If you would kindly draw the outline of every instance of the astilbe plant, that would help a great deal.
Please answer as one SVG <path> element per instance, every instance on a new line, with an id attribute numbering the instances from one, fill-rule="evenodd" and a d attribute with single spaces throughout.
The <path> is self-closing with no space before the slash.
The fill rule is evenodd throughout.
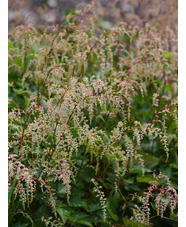
<path id="1" fill-rule="evenodd" d="M 130 217 L 138 226 L 149 225 L 152 219 L 151 210 L 157 210 L 157 214 L 164 218 L 164 213 L 170 208 L 172 213 L 176 212 L 177 207 L 177 193 L 173 186 L 166 176 L 158 172 L 152 176 L 152 171 L 158 171 L 162 164 L 175 167 L 177 136 L 177 56 L 176 50 L 170 53 L 167 47 L 170 41 L 148 25 L 143 28 L 133 25 L 122 23 L 108 31 L 101 31 L 86 25 L 85 19 L 89 20 L 91 16 L 89 8 L 79 15 L 68 15 L 66 20 L 62 25 L 49 27 L 43 32 L 37 30 L 30 24 L 21 25 L 13 30 L 9 37 L 9 171 L 9 225 L 14 226 L 17 222 L 24 223 L 31 223 L 36 226 L 40 225 L 49 226 L 105 226 L 126 224 L 126 219 L 132 225 L 130 220 L 125 218 Z M 159 187 L 162 177 L 166 177 L 166 183 Z M 153 143 L 157 146 L 148 150 L 147 145 Z M 137 206 L 136 197 L 140 200 L 142 205 Z M 29 219 L 22 216 L 23 212 L 28 215 Z M 148 156 L 153 158 L 149 165 Z M 118 204 L 112 203 L 115 197 Z M 140 190 L 145 192 L 140 196 Z M 133 186 L 136 182 L 137 190 Z"/>
<path id="2" fill-rule="evenodd" d="M 157 216 L 161 215 L 162 219 L 164 217 L 164 213 L 168 205 L 170 205 L 171 212 L 173 213 L 176 208 L 177 202 L 177 194 L 176 190 L 172 187 L 169 180 L 167 176 L 164 176 L 161 172 L 158 176 L 154 175 L 154 180 L 150 183 L 151 185 L 147 188 L 147 192 L 143 192 L 143 196 L 138 197 L 138 199 L 142 202 L 142 206 L 140 207 L 137 205 L 134 206 L 137 207 L 133 210 L 134 216 L 134 221 L 139 221 L 140 223 L 149 224 L 150 214 L 150 210 L 149 205 L 150 207 L 150 201 L 151 197 L 155 197 L 155 206 L 157 210 Z M 165 178 L 167 182 L 161 182 L 162 185 L 163 184 L 167 183 L 167 186 L 164 186 L 158 187 L 158 184 L 161 184 L 156 180 L 164 178 Z M 152 192 L 157 191 L 157 194 Z"/>

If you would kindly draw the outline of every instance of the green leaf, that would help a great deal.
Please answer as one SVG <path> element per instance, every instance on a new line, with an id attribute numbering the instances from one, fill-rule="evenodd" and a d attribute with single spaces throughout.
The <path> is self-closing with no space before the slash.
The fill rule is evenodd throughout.
<path id="1" fill-rule="evenodd" d="M 165 53 L 167 52 L 163 52 L 162 55 L 167 58 L 171 55 L 170 54 L 169 52 Z"/>
<path id="2" fill-rule="evenodd" d="M 109 205 L 107 205 L 107 208 L 106 208 L 113 220 L 116 221 L 118 220 L 118 216 L 112 212 L 111 207 L 110 209 Z"/>
<path id="3" fill-rule="evenodd" d="M 178 165 L 175 163 L 171 163 L 170 166 L 171 168 L 178 169 Z"/>
<path id="4" fill-rule="evenodd" d="M 178 220 L 178 216 L 174 214 L 171 214 L 170 217 L 171 219 L 177 222 Z"/>
<path id="5" fill-rule="evenodd" d="M 10 201 L 15 187 L 17 181 L 15 179 L 14 182 L 12 184 L 10 189 L 8 193 L 8 205 Z"/>
<path id="6" fill-rule="evenodd" d="M 13 47 L 9 42 L 8 44 L 8 49 L 14 48 Z"/>
<path id="7" fill-rule="evenodd" d="M 58 207 L 57 205 L 56 210 L 57 212 L 61 218 L 63 222 L 67 222 L 66 221 L 73 211 L 72 209 L 66 206 L 67 207 Z"/>
<path id="8" fill-rule="evenodd" d="M 104 123 L 105 121 L 105 120 L 102 115 L 97 115 L 97 118 L 100 118 Z"/>
<path id="9" fill-rule="evenodd" d="M 64 185 L 64 184 L 60 182 L 61 183 L 58 183 L 57 189 L 57 193 L 60 195 L 65 195 L 67 191 L 66 185 Z"/>
<path id="10" fill-rule="evenodd" d="M 170 178 L 171 178 L 172 172 L 170 167 L 164 169 L 162 168 L 160 168 L 160 172 L 161 172 Z"/>
<path id="11" fill-rule="evenodd" d="M 19 94 L 27 93 L 29 91 L 24 91 L 23 89 L 20 89 L 16 90 L 16 93 Z"/>
<path id="12" fill-rule="evenodd" d="M 126 217 L 122 219 L 124 225 L 130 227 L 144 227 L 146 226 L 138 222 L 133 222 Z"/>
<path id="13" fill-rule="evenodd" d="M 73 216 L 72 214 L 70 219 L 75 221 L 88 217 L 88 215 L 84 213 L 80 212 L 82 213 L 74 213 Z"/>
<path id="14" fill-rule="evenodd" d="M 75 213 L 68 218 L 68 219 L 73 222 L 76 223 L 82 224 L 87 226 L 91 226 L 92 227 L 92 225 L 86 218 L 89 216 L 87 214 L 83 213 Z"/>
<path id="15" fill-rule="evenodd" d="M 153 181 L 153 179 L 149 177 L 136 177 L 136 181 L 139 182 L 144 183 L 148 183 Z"/>
<path id="16" fill-rule="evenodd" d="M 84 193 L 82 189 L 82 186 L 85 186 L 83 185 L 78 185 L 79 187 L 76 186 L 74 189 L 74 191 L 73 189 L 71 193 L 70 204 L 68 204 L 72 207 L 82 207 L 86 206 L 86 201 L 83 199 L 82 198 L 84 195 Z"/>
<path id="17" fill-rule="evenodd" d="M 84 208 L 87 212 L 92 213 L 93 213 L 101 209 L 101 207 L 100 203 L 95 204 L 97 203 L 93 203 L 89 205 L 88 205 L 85 207 Z"/>
<path id="18" fill-rule="evenodd" d="M 81 220 L 79 221 L 75 221 L 76 223 L 83 224 L 83 225 L 93 227 L 93 225 L 87 220 Z"/>

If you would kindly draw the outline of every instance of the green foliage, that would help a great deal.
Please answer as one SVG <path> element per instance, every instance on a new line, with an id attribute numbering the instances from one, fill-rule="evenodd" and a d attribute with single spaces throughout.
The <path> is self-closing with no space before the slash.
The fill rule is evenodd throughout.
<path id="1" fill-rule="evenodd" d="M 121 24 L 113 28 L 109 28 L 105 31 L 96 24 L 90 28 L 91 17 L 84 21 L 88 13 L 86 11 L 80 15 L 73 13 L 67 16 L 67 20 L 59 27 L 53 26 L 40 33 L 30 24 L 17 27 L 10 36 L 9 45 L 9 199 L 9 226 L 140 226 L 176 226 L 177 200 L 177 62 L 177 52 L 169 53 L 167 49 L 168 39 L 149 26 L 143 28 L 133 25 Z"/>

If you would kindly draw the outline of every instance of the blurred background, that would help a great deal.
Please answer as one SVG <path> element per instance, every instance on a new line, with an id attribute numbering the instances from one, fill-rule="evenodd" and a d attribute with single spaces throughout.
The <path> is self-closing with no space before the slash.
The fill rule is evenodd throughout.
<path id="1" fill-rule="evenodd" d="M 130 23 L 134 22 L 141 26 L 143 26 L 147 23 L 151 24 L 159 30 L 163 29 L 167 26 L 177 32 L 178 14 L 178 4 L 177 0 L 111 0 L 95 0 L 95 15 L 100 25 L 106 28 L 109 28 L 116 24 L 120 22 L 125 22 Z M 9 13 L 8 17 L 9 25 L 9 30 L 13 27 L 22 24 L 26 22 L 31 23 L 36 27 L 40 28 L 46 25 L 50 25 L 54 24 L 59 23 L 62 19 L 68 12 L 71 12 L 75 9 L 82 9 L 92 2 L 91 0 L 8 0 L 9 9 Z"/>

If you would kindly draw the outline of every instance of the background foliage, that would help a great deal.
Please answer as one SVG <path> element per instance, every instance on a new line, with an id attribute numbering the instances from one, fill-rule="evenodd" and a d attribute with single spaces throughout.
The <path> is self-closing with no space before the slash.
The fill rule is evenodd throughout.
<path id="1" fill-rule="evenodd" d="M 9 38 L 9 202 L 9 226 L 177 226 L 177 135 L 177 43 L 175 31 L 167 27 L 163 33 L 152 26 L 146 25 L 142 28 L 134 24 L 121 23 L 111 28 L 97 22 L 93 9 L 93 5 L 89 5 L 81 12 L 73 11 L 64 18 L 60 25 L 46 27 L 45 30 L 37 29 L 32 24 L 27 24 L 19 26 L 10 31 Z"/>

